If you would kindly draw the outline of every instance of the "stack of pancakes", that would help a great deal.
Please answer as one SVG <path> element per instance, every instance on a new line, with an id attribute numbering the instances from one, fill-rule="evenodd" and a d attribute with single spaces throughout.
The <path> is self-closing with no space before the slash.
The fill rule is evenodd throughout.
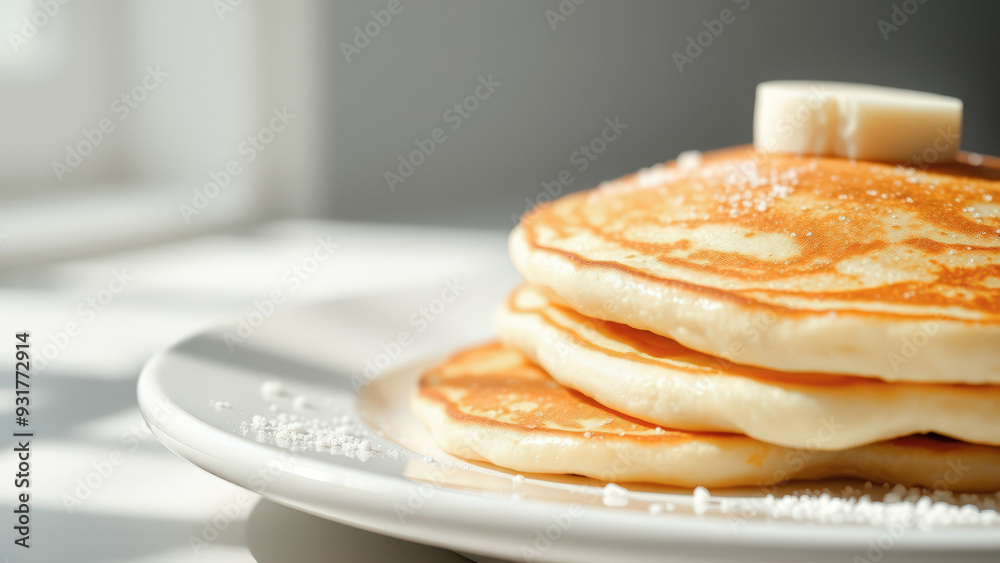
<path id="1" fill-rule="evenodd" d="M 1000 159 L 962 154 L 957 162 L 918 169 L 831 157 L 768 154 L 741 147 L 700 155 L 693 154 L 560 199 L 529 212 L 509 237 L 512 261 L 526 280 L 497 311 L 500 342 L 465 351 L 423 375 L 413 408 L 445 451 L 523 472 L 580 474 L 608 481 L 642 481 L 684 486 L 756 485 L 839 476 L 955 490 L 1000 490 Z"/>

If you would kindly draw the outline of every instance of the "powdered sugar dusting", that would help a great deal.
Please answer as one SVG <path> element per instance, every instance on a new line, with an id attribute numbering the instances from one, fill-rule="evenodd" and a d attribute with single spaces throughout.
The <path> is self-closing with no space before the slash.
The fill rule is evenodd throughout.
<path id="1" fill-rule="evenodd" d="M 750 159 L 737 163 L 725 162 L 702 168 L 700 175 L 707 178 L 722 177 L 726 179 L 713 195 L 713 199 L 718 203 L 717 212 L 728 214 L 731 219 L 749 213 L 765 213 L 779 201 L 793 194 L 800 181 L 800 170 L 794 167 L 786 169 L 771 168 L 764 172 L 755 160 Z"/>
<path id="2" fill-rule="evenodd" d="M 250 422 L 243 422 L 242 427 L 244 433 L 254 432 L 258 442 L 270 443 L 293 450 L 327 451 L 330 453 L 366 461 L 376 452 L 369 440 L 364 437 L 368 433 L 361 425 L 347 416 L 342 416 L 329 420 L 316 418 L 304 419 L 294 414 L 280 413 L 274 419 L 256 414 Z"/>
<path id="3" fill-rule="evenodd" d="M 602 499 L 604 506 L 615 507 L 627 506 L 629 502 L 629 491 L 623 487 L 620 486 L 613 483 L 609 483 L 603 487 Z"/>
<path id="4" fill-rule="evenodd" d="M 651 167 L 640 170 L 637 174 L 636 179 L 637 184 L 643 188 L 654 187 L 672 183 L 679 177 L 678 168 L 671 167 L 664 164 L 658 164 Z M 608 182 L 606 186 L 602 186 L 603 191 L 611 191 L 616 184 Z M 620 185 L 622 189 L 629 189 L 628 182 L 620 182 L 616 185 Z"/>
<path id="5" fill-rule="evenodd" d="M 827 489 L 796 491 L 780 497 L 769 494 L 763 497 L 713 497 L 705 487 L 697 487 L 692 494 L 692 507 L 695 514 L 705 514 L 714 509 L 727 516 L 740 518 L 759 517 L 800 521 L 822 524 L 861 524 L 883 527 L 892 526 L 915 527 L 921 530 L 950 526 L 1000 526 L 1000 514 L 996 510 L 1000 501 L 1000 492 L 993 494 L 958 494 L 941 490 L 930 491 L 921 488 L 896 485 L 887 491 L 881 501 L 873 500 L 869 492 L 872 487 L 867 483 L 864 490 L 858 490 L 848 485 L 839 496 Z"/>
<path id="6" fill-rule="evenodd" d="M 700 166 L 701 162 L 702 152 L 695 150 L 689 150 L 680 153 L 677 159 L 678 168 L 684 173 L 692 172 Z"/>
<path id="7" fill-rule="evenodd" d="M 262 383 L 261 388 L 261 393 L 263 398 L 272 400 L 285 394 L 283 386 L 281 382 L 276 380 L 269 380 Z"/>
<path id="8" fill-rule="evenodd" d="M 700 515 L 704 514 L 709 510 L 711 497 L 709 491 L 704 487 L 699 486 L 694 489 L 693 494 L 693 509 L 696 515 Z"/>
<path id="9" fill-rule="evenodd" d="M 681 177 L 693 174 L 701 167 L 702 159 L 702 152 L 695 150 L 689 150 L 679 154 L 676 160 L 676 166 L 661 163 L 639 170 L 636 176 L 636 184 L 642 188 L 648 188 L 661 186 L 673 183 Z M 624 190 L 632 189 L 629 182 L 610 181 L 601 186 L 603 192 L 612 191 L 616 188 Z"/>

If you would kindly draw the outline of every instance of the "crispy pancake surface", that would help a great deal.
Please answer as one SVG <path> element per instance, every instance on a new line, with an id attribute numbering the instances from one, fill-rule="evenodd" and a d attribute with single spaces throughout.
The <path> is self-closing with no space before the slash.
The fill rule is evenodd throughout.
<path id="1" fill-rule="evenodd" d="M 531 286 L 520 286 L 498 310 L 495 319 L 500 340 L 526 354 L 558 382 L 576 390 L 619 412 L 667 427 L 741 433 L 765 442 L 791 447 L 838 450 L 906 435 L 932 432 L 971 442 L 1000 446 L 1000 385 L 931 384 L 902 382 L 890 383 L 877 379 L 838 375 L 789 373 L 734 363 L 686 348 L 674 340 L 622 324 L 585 317 L 569 307 L 553 304 Z"/>
<path id="2" fill-rule="evenodd" d="M 722 358 L 784 371 L 852 374 L 894 381 L 1000 383 L 1000 160 L 986 156 L 978 166 L 963 162 L 920 169 L 843 159 L 755 153 L 746 147 L 707 153 L 697 165 L 663 164 L 605 184 L 594 190 L 571 194 L 526 215 L 510 237 L 511 258 L 525 278 L 580 313 L 668 336 L 690 348 Z"/>
<path id="3" fill-rule="evenodd" d="M 794 449 L 767 444 L 742 435 L 665 429 L 618 413 L 573 390 L 558 384 L 521 352 L 495 343 L 464 351 L 425 373 L 413 398 L 414 411 L 443 450 L 469 459 L 484 460 L 519 472 L 579 474 L 607 481 L 660 483 L 681 486 L 730 486 L 766 484 L 794 479 L 814 479 L 839 476 L 950 489 L 982 491 L 1000 489 L 1000 449 L 928 436 L 912 436 L 836 452 Z M 966 469 L 956 478 L 951 464 L 957 463 Z"/>

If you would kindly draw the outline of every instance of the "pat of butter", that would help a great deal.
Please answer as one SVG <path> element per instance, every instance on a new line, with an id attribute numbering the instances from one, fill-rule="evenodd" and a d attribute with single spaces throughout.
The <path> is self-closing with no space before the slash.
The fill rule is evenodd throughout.
<path id="1" fill-rule="evenodd" d="M 758 151 L 845 157 L 853 159 L 903 163 L 913 162 L 930 163 L 952 161 L 960 147 L 962 103 L 958 98 L 928 93 L 869 85 L 829 82 L 793 81 L 774 81 L 759 84 L 756 91 L 754 122 L 754 146 Z"/>

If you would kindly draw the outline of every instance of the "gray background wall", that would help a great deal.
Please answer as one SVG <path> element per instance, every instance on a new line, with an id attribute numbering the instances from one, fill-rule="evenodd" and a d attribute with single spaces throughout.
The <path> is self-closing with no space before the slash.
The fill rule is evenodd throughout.
<path id="1" fill-rule="evenodd" d="M 693 149 L 703 150 L 750 142 L 754 87 L 760 81 L 789 78 L 852 81 L 924 90 L 956 96 L 965 101 L 963 149 L 1000 154 L 1000 2 L 943 0 L 806 1 L 727 0 L 674 2 L 644 0 L 584 2 L 553 28 L 545 12 L 559 12 L 560 0 L 531 1 L 401 0 L 402 9 L 357 53 L 345 56 L 341 42 L 354 43 L 356 30 L 374 18 L 369 11 L 385 9 L 389 0 L 336 1 L 328 11 L 329 115 L 327 207 L 316 212 L 338 218 L 507 228 L 543 191 L 541 182 L 554 180 L 566 169 L 573 177 L 566 190 L 578 190 Z M 425 139 L 439 126 L 448 137 L 395 191 L 390 191 L 383 173 L 398 170 L 398 157 L 416 149 L 414 139 Z M 570 155 L 600 134 L 606 118 L 617 117 L 628 126 L 582 173 Z M 732 10 L 734 19 L 680 72 L 672 54 L 679 53 L 725 9 Z M 501 83 L 456 130 L 444 113 L 474 91 L 479 75 Z M 894 12 L 898 29 L 879 30 L 879 19 L 892 24 Z"/>

